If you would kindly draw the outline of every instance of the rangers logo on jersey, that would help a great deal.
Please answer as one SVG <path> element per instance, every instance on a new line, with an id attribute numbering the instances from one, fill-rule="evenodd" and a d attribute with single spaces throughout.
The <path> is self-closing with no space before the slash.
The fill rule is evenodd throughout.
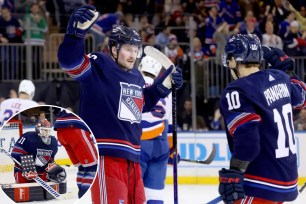
<path id="1" fill-rule="evenodd" d="M 139 86 L 122 82 L 120 82 L 121 90 L 119 105 L 119 108 L 118 117 L 120 120 L 129 121 L 132 123 L 140 123 L 141 119 L 142 112 L 143 100 L 142 88 Z"/>
<path id="2" fill-rule="evenodd" d="M 49 162 L 53 151 L 52 150 L 38 149 L 37 148 L 37 152 L 35 160 L 35 164 L 36 166 L 40 166 L 42 167 L 48 164 Z"/>

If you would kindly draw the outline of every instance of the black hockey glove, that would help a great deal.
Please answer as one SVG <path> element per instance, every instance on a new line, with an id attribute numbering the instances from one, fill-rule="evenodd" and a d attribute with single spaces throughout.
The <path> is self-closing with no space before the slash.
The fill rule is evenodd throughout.
<path id="1" fill-rule="evenodd" d="M 283 51 L 278 48 L 269 47 L 265 46 L 262 46 L 263 51 L 264 53 L 264 57 L 265 61 L 269 63 L 271 65 L 271 69 L 278 69 L 283 71 L 287 73 L 288 74 L 290 74 L 290 72 L 293 72 L 294 68 L 294 63 L 293 59 L 287 56 Z"/>
<path id="2" fill-rule="evenodd" d="M 173 165 L 174 163 L 174 157 L 173 153 L 169 155 L 168 162 L 169 165 Z M 180 154 L 177 153 L 177 163 L 181 162 L 180 161 Z"/>
<path id="3" fill-rule="evenodd" d="M 244 177 L 242 172 L 240 171 L 235 170 L 231 169 L 224 169 L 223 167 L 223 169 L 219 171 L 219 193 L 221 196 L 223 201 L 227 204 L 231 203 L 236 200 L 242 199 L 245 195 L 243 187 L 243 183 Z"/>
<path id="4" fill-rule="evenodd" d="M 98 17 L 99 15 L 94 6 L 90 5 L 84 5 L 74 11 L 70 17 L 67 28 L 67 34 L 72 35 L 73 35 L 80 38 L 84 38 L 86 34 L 90 29 Z"/>
<path id="5" fill-rule="evenodd" d="M 47 178 L 51 181 L 58 183 L 60 183 L 66 179 L 66 173 L 65 169 L 60 166 L 59 166 L 55 163 L 50 163 L 46 169 L 47 174 Z"/>

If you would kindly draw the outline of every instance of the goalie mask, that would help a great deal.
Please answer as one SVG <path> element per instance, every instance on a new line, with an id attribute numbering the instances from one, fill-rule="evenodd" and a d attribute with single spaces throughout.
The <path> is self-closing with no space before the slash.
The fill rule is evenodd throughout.
<path id="1" fill-rule="evenodd" d="M 49 145 L 51 144 L 51 136 L 50 138 L 51 130 L 51 126 L 49 122 L 47 121 L 43 123 L 40 122 L 36 124 L 35 129 L 37 133 L 41 138 L 43 143 Z"/>

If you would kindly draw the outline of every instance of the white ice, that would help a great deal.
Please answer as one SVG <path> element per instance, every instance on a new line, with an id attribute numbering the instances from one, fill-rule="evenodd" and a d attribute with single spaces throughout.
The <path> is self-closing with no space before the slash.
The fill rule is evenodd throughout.
<path id="1" fill-rule="evenodd" d="M 178 194 L 179 204 L 204 204 L 218 196 L 218 185 L 179 185 Z M 76 199 L 60 200 L 56 200 L 41 202 L 27 202 L 22 204 L 31 204 L 29 203 L 39 204 L 91 204 L 91 196 L 89 191 L 80 200 Z M 173 193 L 173 185 L 167 185 L 165 194 L 166 194 L 165 200 L 165 204 L 174 204 Z M 306 204 L 306 191 L 299 195 L 296 201 L 289 203 L 296 204 Z M 13 203 L 0 189 L 0 203 L 7 204 L 13 204 Z"/>

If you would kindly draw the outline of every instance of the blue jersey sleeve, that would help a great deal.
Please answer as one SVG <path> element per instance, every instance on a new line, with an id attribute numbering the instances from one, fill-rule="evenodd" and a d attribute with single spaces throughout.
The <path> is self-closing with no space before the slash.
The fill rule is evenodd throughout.
<path id="1" fill-rule="evenodd" d="M 147 87 L 143 89 L 144 99 L 144 105 L 142 113 L 143 112 L 148 112 L 152 111 L 152 110 L 157 103 L 160 99 L 166 97 L 166 95 L 161 94 L 156 84 L 152 84 L 152 85 Z M 169 94 L 168 92 L 167 96 Z"/>
<path id="2" fill-rule="evenodd" d="M 297 79 L 292 78 L 291 81 L 291 95 L 292 105 L 294 109 L 301 109 L 305 107 L 306 105 L 305 97 L 306 93 L 306 88 L 305 83 Z"/>
<path id="3" fill-rule="evenodd" d="M 63 41 L 59 47 L 58 52 L 58 58 L 60 66 L 63 70 L 73 78 L 79 80 L 80 80 L 86 77 L 91 71 L 91 63 L 89 58 L 85 53 L 85 44 L 84 39 L 69 35 L 66 34 Z"/>
<path id="4" fill-rule="evenodd" d="M 20 157 L 26 155 L 28 155 L 29 149 L 28 151 L 29 143 L 29 138 L 27 136 L 28 134 L 26 133 L 22 135 L 23 136 L 19 138 L 15 144 L 12 150 L 11 155 L 14 158 L 20 163 L 21 163 L 21 161 Z M 15 164 L 15 170 L 20 171 L 22 171 L 21 166 Z"/>
<path id="5" fill-rule="evenodd" d="M 233 157 L 245 161 L 252 161 L 256 157 L 259 152 L 260 146 L 259 126 L 261 118 L 256 112 L 249 99 L 241 89 L 235 88 L 229 88 L 231 89 L 226 89 L 222 95 L 220 109 L 225 121 L 227 136 L 231 152 Z"/>

